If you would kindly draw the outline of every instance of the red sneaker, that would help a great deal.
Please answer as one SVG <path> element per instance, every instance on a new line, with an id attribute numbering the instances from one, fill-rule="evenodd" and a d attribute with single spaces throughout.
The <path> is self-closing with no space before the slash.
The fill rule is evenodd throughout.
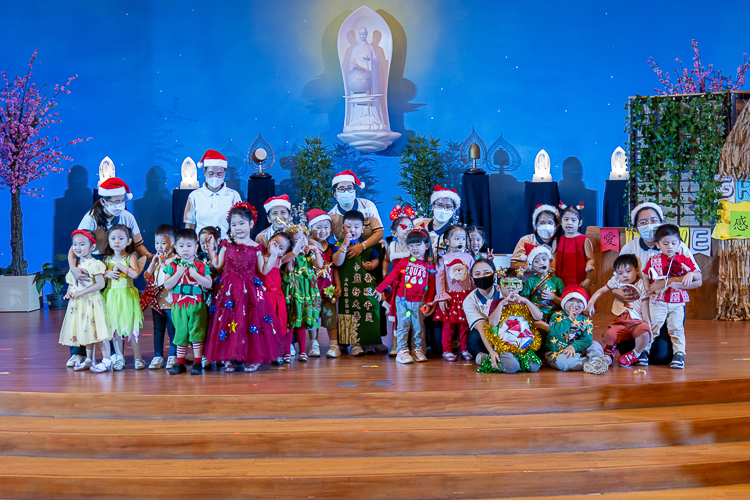
<path id="1" fill-rule="evenodd" d="M 637 356 L 633 350 L 627 353 L 622 355 L 618 358 L 619 365 L 624 367 L 629 366 L 635 364 L 638 360 L 638 354 Z"/>
<path id="2" fill-rule="evenodd" d="M 608 356 L 612 359 L 614 359 L 616 355 L 617 349 L 617 345 L 605 345 L 604 350 L 604 354 Z"/>

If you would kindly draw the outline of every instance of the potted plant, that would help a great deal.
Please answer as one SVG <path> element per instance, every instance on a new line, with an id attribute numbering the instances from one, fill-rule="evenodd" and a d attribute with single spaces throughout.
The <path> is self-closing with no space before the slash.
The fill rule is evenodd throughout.
<path id="1" fill-rule="evenodd" d="M 63 146 L 77 144 L 84 139 L 75 139 L 62 144 L 46 135 L 48 127 L 59 122 L 55 99 L 60 94 L 68 94 L 67 86 L 75 77 L 70 78 L 65 85 L 55 85 L 50 96 L 41 93 L 31 80 L 33 64 L 37 54 L 36 50 L 30 59 L 27 74 L 10 79 L 5 71 L 0 72 L 5 86 L 0 89 L 0 188 L 9 192 L 11 197 L 10 232 L 11 262 L 10 266 L 11 276 L 0 276 L 0 311 L 28 311 L 40 308 L 33 281 L 36 277 L 27 274 L 27 263 L 24 259 L 23 240 L 23 226 L 20 195 L 41 196 L 41 189 L 29 187 L 30 182 L 37 180 L 51 172 L 61 172 L 65 170 L 59 166 L 62 160 L 73 160 L 60 152 Z"/>
<path id="2" fill-rule="evenodd" d="M 38 294 L 41 295 L 46 283 L 52 284 L 53 293 L 46 295 L 48 306 L 50 310 L 66 309 L 68 300 L 64 298 L 63 290 L 66 284 L 66 276 L 69 269 L 54 267 L 52 263 L 44 263 L 41 270 L 35 274 L 34 281 Z M 62 255 L 56 255 L 56 260 L 64 260 L 66 256 Z M 61 257 L 64 259 L 59 259 Z"/>

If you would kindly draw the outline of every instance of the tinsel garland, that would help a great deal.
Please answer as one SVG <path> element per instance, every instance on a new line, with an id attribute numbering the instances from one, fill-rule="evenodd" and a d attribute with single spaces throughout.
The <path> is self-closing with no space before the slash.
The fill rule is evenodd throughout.
<path id="1" fill-rule="evenodd" d="M 513 354 L 522 354 L 528 351 L 535 351 L 540 349 L 542 341 L 541 336 L 534 324 L 534 321 L 527 307 L 521 304 L 511 304 L 504 307 L 501 315 L 500 324 L 504 323 L 510 316 L 516 316 L 524 318 L 529 324 L 529 327 L 534 337 L 533 342 L 527 347 L 522 349 L 513 344 L 509 344 L 500 339 L 497 333 L 498 328 L 490 326 L 489 322 L 485 322 L 485 328 L 484 335 L 499 354 L 509 352 Z"/>
<path id="2" fill-rule="evenodd" d="M 531 364 L 541 365 L 541 361 L 534 351 L 529 351 L 522 354 L 514 354 L 514 356 L 519 362 L 521 372 L 529 372 Z M 491 357 L 487 356 L 477 370 L 480 373 L 505 373 L 499 366 L 496 370 L 491 363 Z"/>
<path id="3" fill-rule="evenodd" d="M 747 256 L 750 252 L 750 239 L 731 239 L 729 240 L 719 240 L 718 256 L 719 260 L 719 275 L 717 297 L 717 303 L 718 319 L 737 321 L 750 319 L 750 260 Z"/>

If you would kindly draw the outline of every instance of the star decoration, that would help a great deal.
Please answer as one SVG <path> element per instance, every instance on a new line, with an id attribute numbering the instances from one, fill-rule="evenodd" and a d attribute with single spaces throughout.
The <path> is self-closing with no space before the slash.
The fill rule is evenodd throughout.
<path id="1" fill-rule="evenodd" d="M 231 332 L 234 333 L 236 332 L 237 323 L 233 320 L 228 326 L 231 328 Z"/>

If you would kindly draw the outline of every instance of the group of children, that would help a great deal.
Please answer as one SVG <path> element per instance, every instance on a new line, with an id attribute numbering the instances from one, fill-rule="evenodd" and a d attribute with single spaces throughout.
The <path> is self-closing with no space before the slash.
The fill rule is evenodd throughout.
<path id="1" fill-rule="evenodd" d="M 132 281 L 139 275 L 130 228 L 116 224 L 107 229 L 108 247 L 103 262 L 91 255 L 97 240 L 88 230 L 76 230 L 72 235 L 72 249 L 82 276 L 77 280 L 67 274 L 69 305 L 60 334 L 60 344 L 86 347 L 86 359 L 73 355 L 67 366 L 95 372 L 124 369 L 123 340 L 129 338 L 137 370 L 146 368 L 138 341 L 145 308 L 152 308 L 155 354 L 149 369 L 166 368 L 173 376 L 187 371 L 188 346 L 193 352 L 192 374 L 200 374 L 217 362 L 227 371 L 255 372 L 261 364 L 291 363 L 296 339 L 298 361 L 308 361 L 307 339 L 312 340 L 308 356 L 321 356 L 317 329 L 326 328 L 330 341 L 326 357 L 337 358 L 345 345 L 354 357 L 381 343 L 381 302 L 394 327 L 393 353 L 400 365 L 426 361 L 426 327 L 442 323 L 443 358 L 447 361 L 474 359 L 468 345 L 469 325 L 464 303 L 474 288 L 486 289 L 498 295 L 487 303 L 484 334 L 490 349 L 475 356 L 483 372 L 507 371 L 499 361 L 502 354 L 525 371 L 537 371 L 542 363 L 539 352 L 553 368 L 600 374 L 606 372 L 623 340 L 634 339 L 635 347 L 617 358 L 621 366 L 649 363 L 646 354 L 653 333 L 667 321 L 677 353 L 684 353 L 684 304 L 688 293 L 667 287 L 657 296 L 647 294 L 650 282 L 679 275 L 689 284 L 695 270 L 691 261 L 678 254 L 679 230 L 670 224 L 659 227 L 656 240 L 662 253 L 648 262 L 643 280 L 637 257 L 625 255 L 616 259 L 614 278 L 588 300 L 586 274 L 593 269 L 591 242 L 577 231 L 581 226 L 580 207 L 563 207 L 561 215 L 553 207 L 538 207 L 533 219 L 548 213 L 563 228 L 556 254 L 543 244 L 528 250 L 527 268 L 496 271 L 481 228 L 452 225 L 442 231 L 436 249 L 427 231 L 414 228 L 412 209 L 397 206 L 391 214 L 393 236 L 382 257 L 376 248 L 368 248 L 362 238 L 366 218 L 356 209 L 343 214 L 344 237 L 332 243 L 332 219 L 324 210 L 309 210 L 302 221 L 293 222 L 287 201 L 266 204 L 272 226 L 255 240 L 251 236 L 258 215 L 250 203 L 238 202 L 227 213 L 228 233 L 224 240 L 216 227 L 176 230 L 170 225 L 160 225 L 155 234 L 156 253 L 144 273 L 148 287 L 140 296 Z M 628 288 L 640 298 L 627 304 L 615 299 L 613 312 L 618 318 L 604 333 L 604 348 L 593 339 L 591 317 L 597 299 L 614 288 Z M 474 269 L 479 264 L 492 267 L 492 278 L 475 276 Z M 170 354 L 164 363 L 165 332 L 170 337 Z M 683 368 L 685 357 L 676 355 L 671 367 Z M 558 273 L 562 266 L 566 281 L 554 275 L 556 256 Z M 101 345 L 102 362 L 96 362 L 95 345 Z M 456 336 L 460 354 L 453 353 Z"/>

